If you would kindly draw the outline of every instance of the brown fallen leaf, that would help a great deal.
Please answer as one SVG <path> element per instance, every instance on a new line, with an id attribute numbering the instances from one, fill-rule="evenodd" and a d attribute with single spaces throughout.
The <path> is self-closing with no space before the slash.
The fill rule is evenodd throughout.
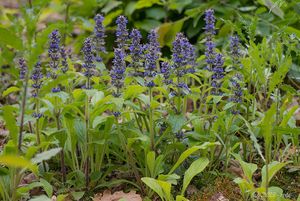
<path id="1" fill-rule="evenodd" d="M 142 199 L 140 195 L 135 193 L 137 192 L 132 190 L 128 193 L 124 193 L 123 191 L 118 191 L 111 194 L 111 191 L 107 190 L 106 190 L 102 193 L 96 194 L 96 195 L 93 199 L 93 201 L 117 201 L 121 199 L 123 199 L 127 201 L 142 201 Z"/>

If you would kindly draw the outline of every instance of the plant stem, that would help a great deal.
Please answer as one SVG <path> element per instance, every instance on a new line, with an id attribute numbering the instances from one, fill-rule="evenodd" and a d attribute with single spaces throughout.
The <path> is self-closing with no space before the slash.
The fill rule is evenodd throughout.
<path id="1" fill-rule="evenodd" d="M 27 94 L 28 80 L 29 79 L 28 72 L 26 74 L 24 87 L 23 90 L 23 95 L 21 104 L 21 108 L 20 125 L 19 133 L 18 144 L 18 149 L 20 153 L 21 151 L 23 136 L 24 120 L 25 110 Z"/>
<path id="2" fill-rule="evenodd" d="M 86 134 L 85 132 L 86 138 L 86 145 L 85 149 L 87 156 L 86 154 L 85 169 L 85 176 L 86 188 L 88 191 L 89 179 L 89 98 L 88 94 L 86 94 L 85 109 L 85 124 Z M 88 76 L 86 86 L 86 90 L 89 90 L 90 88 L 90 79 Z"/>
<path id="3" fill-rule="evenodd" d="M 153 122 L 154 124 L 153 119 L 153 112 L 151 107 L 152 97 L 152 89 L 153 88 L 149 87 L 149 96 L 150 100 L 149 111 L 149 120 L 150 136 L 150 149 L 154 151 L 155 149 L 155 132 Z"/>

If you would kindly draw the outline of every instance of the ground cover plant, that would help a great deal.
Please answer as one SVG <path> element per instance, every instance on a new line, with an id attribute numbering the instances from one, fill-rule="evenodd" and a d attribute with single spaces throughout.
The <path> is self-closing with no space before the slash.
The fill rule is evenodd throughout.
<path id="1" fill-rule="evenodd" d="M 86 12 L 93 9 L 94 4 L 90 1 L 83 5 L 76 1 L 63 1 L 64 19 L 42 27 L 41 19 L 48 8 L 61 9 L 55 1 L 19 2 L 17 13 L 3 9 L 3 23 L 0 27 L 1 74 L 0 125 L 1 133 L 0 176 L 0 200 L 97 200 L 95 195 L 109 189 L 113 191 L 121 190 L 125 192 L 135 190 L 143 200 L 183 201 L 189 200 L 253 200 L 281 201 L 288 200 L 300 200 L 299 89 L 299 30 L 293 27 L 297 22 L 293 20 L 299 11 L 299 4 L 290 3 L 280 4 L 265 0 L 253 5 L 246 1 L 239 4 L 235 1 L 229 1 L 224 8 L 216 1 L 199 5 L 193 1 L 148 1 L 104 1 L 99 3 L 103 7 L 101 12 L 97 11 L 90 20 L 84 19 Z M 232 7 L 240 9 L 235 13 L 238 19 L 229 19 L 215 16 Z M 285 15 L 284 10 L 293 6 L 296 10 Z M 181 15 L 182 19 L 175 19 L 174 9 Z M 236 189 L 228 194 L 224 185 Z M 242 13 L 254 10 L 258 16 Z M 141 10 L 145 11 L 147 17 L 139 16 Z M 262 21 L 262 15 L 270 17 Z M 78 26 L 76 20 L 80 21 L 82 26 Z M 212 193 L 212 198 L 204 198 Z M 215 192 L 206 192 L 213 188 Z"/>

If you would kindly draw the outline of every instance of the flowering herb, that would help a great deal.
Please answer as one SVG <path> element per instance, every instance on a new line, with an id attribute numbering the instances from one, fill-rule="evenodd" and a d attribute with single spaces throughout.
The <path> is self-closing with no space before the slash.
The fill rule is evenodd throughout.
<path id="1" fill-rule="evenodd" d="M 130 34 L 131 43 L 129 47 L 130 54 L 132 61 L 130 65 L 130 66 L 134 68 L 134 76 L 143 76 L 143 73 L 139 71 L 141 70 L 139 68 L 142 64 L 144 47 L 141 43 L 141 39 L 142 37 L 140 31 L 136 29 L 133 29 Z"/>
<path id="2" fill-rule="evenodd" d="M 61 64 L 62 68 L 61 69 L 63 73 L 66 73 L 67 72 L 69 68 L 67 60 L 67 55 L 66 51 L 64 47 L 62 47 L 60 48 Z"/>
<path id="3" fill-rule="evenodd" d="M 48 73 L 48 77 L 50 77 L 54 80 L 57 79 L 59 67 L 60 53 L 60 39 L 61 37 L 58 30 L 55 30 L 51 32 L 49 36 L 49 46 L 48 53 L 50 60 L 49 64 L 50 68 L 50 70 Z M 60 88 L 61 87 L 57 86 L 51 89 L 53 90 L 50 90 L 54 93 L 60 92 Z"/>
<path id="4" fill-rule="evenodd" d="M 171 70 L 171 65 L 167 62 L 162 62 L 161 65 L 161 74 L 163 75 L 165 84 L 169 85 L 170 84 L 172 83 L 172 80 L 170 80 Z"/>
<path id="5" fill-rule="evenodd" d="M 91 38 L 87 38 L 84 42 L 84 44 L 82 50 L 82 51 L 84 55 L 84 63 L 83 61 L 84 74 L 88 79 L 89 82 L 90 80 L 89 78 L 93 76 L 93 71 L 95 67 L 94 60 L 95 60 L 93 52 L 93 47 L 92 40 Z M 90 85 L 90 83 L 87 83 L 87 89 L 89 89 Z"/>
<path id="6" fill-rule="evenodd" d="M 232 93 L 232 95 L 229 100 L 237 104 L 236 106 L 232 111 L 233 114 L 239 114 L 240 112 L 239 108 L 239 104 L 242 103 L 242 99 L 243 95 L 242 87 L 241 85 L 243 80 L 243 76 L 238 72 L 230 79 L 231 83 Z M 232 60 L 234 69 L 238 70 L 239 68 L 236 66 L 240 64 L 240 57 L 241 55 L 240 50 L 240 46 L 239 39 L 237 35 L 233 35 L 235 36 L 230 37 L 230 53 Z"/>
<path id="7" fill-rule="evenodd" d="M 113 66 L 110 72 L 111 80 L 112 85 L 117 89 L 117 93 L 114 95 L 118 96 L 120 95 L 119 93 L 121 88 L 123 87 L 125 75 L 126 65 L 125 58 L 125 54 L 123 49 L 115 48 L 114 53 L 115 56 L 113 60 Z"/>
<path id="8" fill-rule="evenodd" d="M 176 85 L 177 89 L 176 95 L 178 96 L 185 95 L 190 92 L 190 90 L 188 86 L 181 79 L 185 74 L 194 72 L 195 60 L 195 49 L 190 43 L 183 33 L 178 33 L 173 43 L 172 53 L 173 67 L 175 71 L 175 73 L 177 77 L 177 81 Z"/>
<path id="9" fill-rule="evenodd" d="M 207 66 L 206 67 L 207 70 L 212 71 L 216 54 L 215 51 L 215 44 L 213 41 L 215 33 L 216 35 L 215 27 L 215 23 L 214 10 L 210 9 L 209 9 L 205 11 L 205 26 L 206 42 L 205 44 L 206 48 L 205 53 Z"/>
<path id="10" fill-rule="evenodd" d="M 154 87 L 155 85 L 153 81 L 153 78 L 156 74 L 156 70 L 157 64 L 160 54 L 160 45 L 159 45 L 157 32 L 155 30 L 151 30 L 148 36 L 148 40 L 149 42 L 145 45 L 144 50 L 145 48 L 145 71 L 144 75 L 148 81 L 146 79 L 146 86 L 150 87 Z"/>
<path id="11" fill-rule="evenodd" d="M 105 43 L 105 39 L 106 35 L 105 34 L 105 30 L 103 24 L 104 17 L 102 15 L 98 14 L 94 17 L 95 24 L 94 31 L 94 39 L 96 52 L 97 56 L 96 57 L 96 61 L 101 62 L 102 60 L 101 55 L 100 57 L 100 52 L 106 53 Z"/>
<path id="12" fill-rule="evenodd" d="M 19 64 L 20 72 L 20 76 L 19 74 L 20 79 L 23 79 L 21 80 L 25 79 L 27 71 L 28 71 L 28 67 L 24 58 L 20 58 L 18 62 Z"/>
<path id="13" fill-rule="evenodd" d="M 122 16 L 119 16 L 116 21 L 117 26 L 116 35 L 117 39 L 116 40 L 118 48 L 124 48 L 126 47 L 126 43 L 128 39 L 128 32 L 127 25 L 128 21 L 126 17 Z"/>
<path id="14" fill-rule="evenodd" d="M 32 83 L 33 81 L 32 87 L 34 90 L 32 94 L 33 97 L 38 97 L 38 94 L 42 84 L 43 75 L 41 69 L 41 63 L 39 60 L 35 65 L 33 70 L 32 73 L 31 77 Z"/>
<path id="15" fill-rule="evenodd" d="M 224 71 L 223 67 L 224 63 L 223 55 L 221 54 L 216 54 L 214 65 L 212 71 L 215 73 L 212 76 L 212 85 L 213 89 L 212 94 L 215 95 L 222 95 L 222 92 L 220 90 L 222 84 L 222 80 L 224 76 Z"/>

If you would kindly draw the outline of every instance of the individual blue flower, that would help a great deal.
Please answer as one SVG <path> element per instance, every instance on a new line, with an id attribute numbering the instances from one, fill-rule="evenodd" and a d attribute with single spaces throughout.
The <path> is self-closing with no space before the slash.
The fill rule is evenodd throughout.
<path id="1" fill-rule="evenodd" d="M 20 76 L 19 74 L 20 79 L 25 79 L 27 71 L 28 71 L 28 67 L 24 58 L 20 58 L 18 62 L 19 64 L 20 72 Z"/>
<path id="2" fill-rule="evenodd" d="M 33 82 L 32 87 L 34 90 L 32 94 L 33 97 L 37 97 L 42 84 L 43 75 L 41 67 L 41 63 L 39 60 L 35 65 L 32 72 L 31 78 L 32 82 Z"/>
<path id="3" fill-rule="evenodd" d="M 139 30 L 135 29 L 133 29 L 130 34 L 131 43 L 129 47 L 130 54 L 132 61 L 130 65 L 130 66 L 134 68 L 134 76 L 139 76 L 142 74 L 138 71 L 141 70 L 138 68 L 142 65 L 143 53 L 144 49 L 142 44 L 141 43 L 142 36 Z"/>
<path id="4" fill-rule="evenodd" d="M 122 16 L 119 16 L 116 21 L 117 26 L 116 35 L 117 39 L 116 40 L 118 48 L 124 48 L 126 47 L 126 43 L 128 39 L 128 32 L 127 25 L 128 21 L 126 17 Z"/>
<path id="5" fill-rule="evenodd" d="M 105 30 L 103 24 L 104 17 L 102 15 L 98 14 L 94 17 L 95 24 L 94 31 L 94 37 L 96 53 L 97 53 L 96 61 L 101 62 L 102 60 L 101 55 L 100 57 L 100 52 L 106 53 L 105 43 L 105 39 L 106 35 L 105 34 Z"/>
<path id="6" fill-rule="evenodd" d="M 119 48 L 115 48 L 114 53 L 115 56 L 113 60 L 113 64 L 112 68 L 110 72 L 111 80 L 112 85 L 117 89 L 117 91 L 116 95 L 119 95 L 119 90 L 123 87 L 125 75 L 126 68 L 125 55 L 124 50 Z"/>
<path id="7" fill-rule="evenodd" d="M 95 67 L 94 60 L 93 47 L 92 40 L 91 38 L 87 38 L 84 42 L 84 44 L 82 50 L 82 51 L 84 55 L 84 60 L 83 65 L 84 71 L 84 75 L 89 78 L 93 76 L 93 72 Z"/>

